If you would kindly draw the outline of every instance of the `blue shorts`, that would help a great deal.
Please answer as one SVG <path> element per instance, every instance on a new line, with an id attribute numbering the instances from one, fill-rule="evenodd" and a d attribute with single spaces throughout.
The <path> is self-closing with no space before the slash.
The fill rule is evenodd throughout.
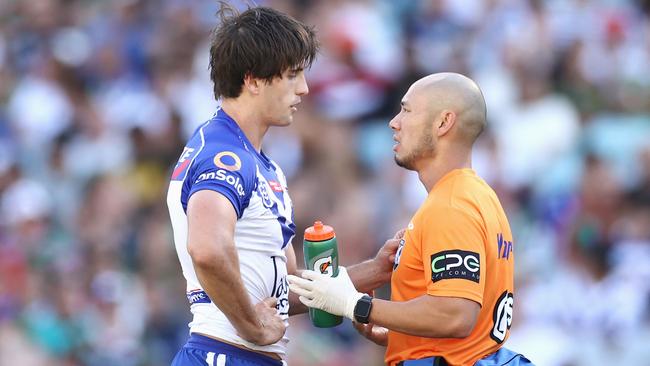
<path id="1" fill-rule="evenodd" d="M 485 357 L 474 364 L 474 366 L 533 366 L 535 365 L 522 355 L 502 347 L 496 352 Z M 402 361 L 397 365 L 404 366 L 446 366 L 448 365 L 444 358 L 438 357 L 431 357 L 423 359 Z"/>
<path id="2" fill-rule="evenodd" d="M 255 352 L 249 351 L 197 334 L 191 334 L 189 339 L 182 349 L 178 352 L 172 362 L 171 366 L 282 366 L 283 362 Z"/>

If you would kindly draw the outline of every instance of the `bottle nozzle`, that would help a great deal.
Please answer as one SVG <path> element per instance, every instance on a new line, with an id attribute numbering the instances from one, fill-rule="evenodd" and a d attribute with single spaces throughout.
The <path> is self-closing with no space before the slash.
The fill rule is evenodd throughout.
<path id="1" fill-rule="evenodd" d="M 327 225 L 324 225 L 322 221 L 319 220 L 314 222 L 314 225 L 310 227 L 305 230 L 305 239 L 312 241 L 318 241 L 327 240 L 333 238 L 335 235 L 334 231 L 332 227 Z"/>

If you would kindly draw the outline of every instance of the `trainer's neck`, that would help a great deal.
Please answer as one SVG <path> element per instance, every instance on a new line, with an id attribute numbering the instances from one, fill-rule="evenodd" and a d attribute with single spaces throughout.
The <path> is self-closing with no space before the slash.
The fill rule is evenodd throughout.
<path id="1" fill-rule="evenodd" d="M 431 192 L 434 186 L 447 174 L 453 170 L 471 168 L 471 150 L 458 150 L 451 154 L 440 154 L 426 161 L 423 161 L 421 166 L 416 169 L 420 180 L 426 188 L 427 192 Z"/>

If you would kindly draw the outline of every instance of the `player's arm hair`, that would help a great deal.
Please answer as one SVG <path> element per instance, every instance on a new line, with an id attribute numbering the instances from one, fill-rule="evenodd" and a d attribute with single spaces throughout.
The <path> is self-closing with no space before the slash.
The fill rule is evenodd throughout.
<path id="1" fill-rule="evenodd" d="M 240 272 L 238 255 L 234 241 L 234 234 L 237 215 L 230 201 L 220 193 L 210 190 L 202 190 L 195 193 L 190 197 L 187 208 L 188 228 L 188 251 L 190 255 L 200 284 L 217 307 L 223 312 L 242 338 L 253 343 L 260 340 L 262 327 L 243 283 Z"/>
<path id="2" fill-rule="evenodd" d="M 289 291 L 289 315 L 296 315 L 304 313 L 308 311 L 308 307 L 303 304 L 298 300 L 299 296 L 292 291 Z M 287 272 L 292 275 L 299 276 L 302 271 L 297 268 L 297 261 L 296 257 L 295 252 L 292 245 L 289 245 L 286 250 L 287 264 Z"/>
<path id="3" fill-rule="evenodd" d="M 416 336 L 432 338 L 464 338 L 470 335 L 475 325 L 481 307 L 477 302 L 464 298 L 435 296 L 427 294 L 405 302 L 396 302 L 378 299 L 373 299 L 373 305 L 370 316 L 370 322 L 397 332 Z"/>

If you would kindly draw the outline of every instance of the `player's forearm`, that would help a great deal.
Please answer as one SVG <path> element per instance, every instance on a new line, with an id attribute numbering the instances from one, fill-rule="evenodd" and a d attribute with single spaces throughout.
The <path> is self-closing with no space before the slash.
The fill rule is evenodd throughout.
<path id="1" fill-rule="evenodd" d="M 374 259 L 371 259 L 355 265 L 347 267 L 349 275 L 356 289 L 360 292 L 368 293 L 382 286 L 390 281 L 392 272 L 388 270 Z"/>
<path id="2" fill-rule="evenodd" d="M 241 336 L 248 341 L 255 343 L 260 334 L 260 322 L 241 278 L 237 253 L 233 246 L 225 246 L 218 250 L 192 255 L 194 267 L 198 278 L 203 288 L 214 303 L 225 315 Z"/>
<path id="3" fill-rule="evenodd" d="M 464 338 L 470 334 L 475 324 L 477 315 L 480 309 L 478 304 L 466 299 L 454 298 L 442 298 L 425 295 L 406 302 L 396 302 L 377 299 L 373 299 L 373 306 L 370 315 L 370 322 L 388 329 L 411 335 L 432 338 Z"/>

